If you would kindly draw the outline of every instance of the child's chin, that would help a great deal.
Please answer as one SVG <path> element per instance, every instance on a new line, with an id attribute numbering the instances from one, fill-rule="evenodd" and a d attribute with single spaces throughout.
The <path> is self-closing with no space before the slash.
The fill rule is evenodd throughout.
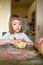
<path id="1" fill-rule="evenodd" d="M 14 31 L 18 33 L 21 31 L 19 30 Z"/>

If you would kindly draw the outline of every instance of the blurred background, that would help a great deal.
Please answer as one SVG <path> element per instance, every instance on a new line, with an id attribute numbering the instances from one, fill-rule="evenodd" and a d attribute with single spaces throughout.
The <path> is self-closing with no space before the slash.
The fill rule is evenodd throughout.
<path id="1" fill-rule="evenodd" d="M 22 17 L 23 21 L 23 30 L 31 39 L 35 41 L 35 39 L 37 39 L 41 37 L 43 37 L 43 29 L 42 31 L 43 25 L 42 26 L 43 21 L 43 17 L 42 19 L 43 15 L 42 12 L 43 14 L 43 6 L 42 8 L 43 4 L 43 0 L 39 1 L 41 0 L 0 0 L 0 39 L 2 37 L 4 32 L 8 32 L 9 30 L 8 23 L 10 15 L 15 14 L 20 15 Z M 40 23 L 39 24 L 39 22 L 40 22 Z"/>

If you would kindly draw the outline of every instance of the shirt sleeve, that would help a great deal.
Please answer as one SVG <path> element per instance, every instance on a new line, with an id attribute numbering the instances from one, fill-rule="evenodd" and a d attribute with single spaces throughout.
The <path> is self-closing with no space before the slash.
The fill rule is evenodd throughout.
<path id="1" fill-rule="evenodd" d="M 2 39 L 9 39 L 10 33 L 7 33 L 0 38 Z"/>
<path id="2" fill-rule="evenodd" d="M 33 41 L 24 33 L 23 32 L 24 39 L 26 42 L 30 42 L 33 46 Z"/>

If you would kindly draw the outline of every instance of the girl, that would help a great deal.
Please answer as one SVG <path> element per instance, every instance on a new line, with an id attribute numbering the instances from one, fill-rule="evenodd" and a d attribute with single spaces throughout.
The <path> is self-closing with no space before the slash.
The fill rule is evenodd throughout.
<path id="1" fill-rule="evenodd" d="M 0 45 L 2 45 L 8 43 L 12 44 L 16 46 L 18 45 L 17 42 L 24 41 L 26 42 L 26 45 L 30 45 L 33 46 L 33 42 L 30 40 L 26 34 L 22 32 L 22 20 L 20 16 L 16 15 L 12 15 L 10 18 L 9 23 L 9 32 L 4 35 L 0 40 Z"/>

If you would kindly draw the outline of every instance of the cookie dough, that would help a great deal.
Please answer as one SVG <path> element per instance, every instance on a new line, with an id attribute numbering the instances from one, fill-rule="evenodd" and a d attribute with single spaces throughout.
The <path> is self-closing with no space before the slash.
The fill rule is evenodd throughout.
<path id="1" fill-rule="evenodd" d="M 17 47 L 16 45 L 17 48 L 25 48 L 26 47 L 26 43 L 24 42 L 19 42 Z"/>

